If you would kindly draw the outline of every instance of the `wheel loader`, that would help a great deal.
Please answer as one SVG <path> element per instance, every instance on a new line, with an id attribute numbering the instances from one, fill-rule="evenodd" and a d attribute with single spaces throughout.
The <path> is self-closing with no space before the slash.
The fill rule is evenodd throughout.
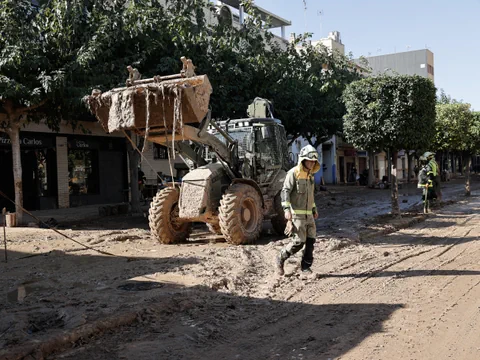
<path id="1" fill-rule="evenodd" d="M 265 220 L 270 220 L 273 228 L 279 234 L 283 234 L 286 224 L 280 198 L 280 194 L 286 173 L 291 166 L 289 159 L 285 129 L 280 120 L 274 118 L 270 102 L 257 97 L 248 108 L 246 118 L 222 121 L 214 121 L 210 115 L 209 104 L 212 88 L 206 75 L 198 76 L 184 68 L 179 75 L 156 76 L 151 79 L 128 81 L 126 87 L 114 89 L 104 93 L 96 91 L 85 99 L 88 106 L 107 132 L 130 130 L 150 141 L 169 148 L 170 162 L 177 153 L 189 167 L 190 171 L 183 177 L 181 185 L 173 183 L 156 193 L 149 210 L 149 224 L 153 238 L 164 244 L 180 243 L 188 239 L 193 223 L 205 223 L 211 232 L 222 235 L 231 244 L 250 244 L 259 238 Z"/>

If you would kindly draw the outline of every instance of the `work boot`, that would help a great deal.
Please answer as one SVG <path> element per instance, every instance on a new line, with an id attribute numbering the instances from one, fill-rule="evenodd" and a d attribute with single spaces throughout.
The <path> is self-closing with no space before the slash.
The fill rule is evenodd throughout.
<path id="1" fill-rule="evenodd" d="M 281 276 L 285 275 L 284 274 L 284 267 L 285 259 L 283 258 L 281 252 L 277 257 L 276 262 L 277 270 L 277 274 Z"/>
<path id="2" fill-rule="evenodd" d="M 302 268 L 301 270 L 300 279 L 305 280 L 311 280 L 316 278 L 316 276 L 312 271 L 310 268 Z"/>
<path id="3" fill-rule="evenodd" d="M 286 260 L 290 256 L 288 252 L 286 250 L 282 250 L 278 256 L 277 255 L 276 261 L 277 271 L 278 275 L 283 276 L 284 274 L 284 264 Z"/>

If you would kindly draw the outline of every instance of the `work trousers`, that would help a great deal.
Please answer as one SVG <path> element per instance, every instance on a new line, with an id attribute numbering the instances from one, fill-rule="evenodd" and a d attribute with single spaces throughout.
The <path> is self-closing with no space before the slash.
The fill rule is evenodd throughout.
<path id="1" fill-rule="evenodd" d="M 305 246 L 302 258 L 301 265 L 302 270 L 310 268 L 313 262 L 313 253 L 316 236 L 316 227 L 313 215 L 295 216 L 295 214 L 292 220 L 294 228 L 293 229 L 293 236 L 291 240 L 281 252 L 281 257 L 285 260 L 302 249 Z"/>

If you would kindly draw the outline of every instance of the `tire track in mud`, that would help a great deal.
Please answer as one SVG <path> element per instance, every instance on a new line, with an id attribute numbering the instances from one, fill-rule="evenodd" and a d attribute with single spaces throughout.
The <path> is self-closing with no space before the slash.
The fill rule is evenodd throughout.
<path id="1" fill-rule="evenodd" d="M 366 283 L 370 287 L 358 286 L 347 298 L 349 302 L 375 299 L 380 302 L 385 301 L 406 304 L 406 308 L 396 314 L 385 324 L 385 335 L 376 334 L 365 342 L 360 350 L 356 349 L 344 357 L 350 359 L 362 358 L 381 349 L 378 358 L 391 358 L 392 354 L 391 349 L 396 349 L 398 357 L 433 358 L 431 351 L 441 347 L 444 352 L 437 351 L 441 359 L 447 352 L 455 356 L 466 353 L 472 356 L 466 358 L 476 358 L 475 348 L 478 356 L 478 335 L 473 329 L 478 328 L 479 319 L 478 310 L 479 281 L 477 272 L 473 271 L 478 269 L 478 256 L 480 245 L 474 238 L 468 239 L 478 222 L 470 217 L 465 221 L 458 222 L 463 226 L 452 225 L 452 231 L 445 230 L 443 244 L 434 247 L 435 253 L 428 252 L 421 256 L 407 260 L 408 267 L 404 268 L 405 262 L 399 263 L 400 269 L 382 283 L 376 284 L 380 279 L 372 278 Z M 412 269 L 427 270 L 418 276 L 396 277 L 404 272 Z M 452 244 L 444 245 L 452 237 L 458 237 Z M 436 276 L 429 276 L 439 269 L 443 271 Z M 464 321 L 470 319 L 472 324 L 466 326 Z M 417 350 L 426 351 L 425 354 L 419 354 Z M 464 311 L 470 312 L 472 316 L 465 315 Z M 418 334 L 417 338 L 410 334 Z M 452 333 L 446 337 L 445 333 Z"/>
<path id="2" fill-rule="evenodd" d="M 441 248 L 445 245 L 437 244 L 428 249 L 415 251 L 420 246 L 430 245 L 435 242 L 438 242 L 438 239 L 432 238 L 423 241 L 414 247 L 413 253 L 408 253 L 401 258 L 387 263 L 375 264 L 368 269 L 356 274 L 352 274 L 352 277 L 348 277 L 349 273 L 340 273 L 338 275 L 347 277 L 343 280 L 339 281 L 333 281 L 316 287 L 314 283 L 306 284 L 300 288 L 298 288 L 284 299 L 287 301 L 293 299 L 298 293 L 303 292 L 304 296 L 294 300 L 301 301 L 311 302 L 317 297 L 329 292 L 335 291 L 345 285 L 353 282 L 353 285 L 336 294 L 332 299 L 336 299 L 355 289 L 360 289 L 362 284 L 373 278 L 380 273 L 388 269 L 403 263 L 408 260 L 413 259 Z M 420 263 L 428 263 L 429 259 L 437 258 L 443 255 L 460 243 L 464 241 L 464 237 L 468 236 L 471 230 L 469 230 L 458 240 L 453 244 L 449 245 L 438 254 L 430 258 L 425 259 Z M 420 232 L 429 228 L 429 223 L 427 222 L 416 226 L 413 231 Z M 458 224 L 463 227 L 473 218 L 473 215 Z M 384 283 L 387 285 L 398 277 L 394 274 Z M 356 265 L 364 261 L 358 261 L 344 267 L 347 268 L 355 268 Z M 398 255 L 411 249 L 411 246 L 407 249 L 402 249 L 392 255 Z M 396 273 L 401 273 L 401 271 L 407 271 L 415 266 L 419 266 L 416 261 L 413 266 L 407 269 L 403 269 Z M 435 230 L 435 233 L 445 233 L 445 229 Z M 456 232 L 457 223 L 449 227 L 454 227 L 454 232 Z M 448 241 L 448 237 L 444 237 L 441 241 Z M 407 234 L 402 236 L 407 236 L 409 231 L 407 231 Z M 372 256 L 368 259 L 376 258 Z M 454 261 L 455 257 L 449 261 Z M 339 272 L 335 268 L 334 272 Z M 307 294 L 304 293 L 307 288 Z M 313 285 L 313 289 L 309 288 Z"/>
<path id="3" fill-rule="evenodd" d="M 310 302 L 319 296 L 326 293 L 330 293 L 349 283 L 355 283 L 354 285 L 344 290 L 334 298 L 337 298 L 354 289 L 365 280 L 365 276 L 372 277 L 376 274 L 412 257 L 415 257 L 434 250 L 433 248 L 427 250 L 415 251 L 417 247 L 416 245 L 413 253 L 405 256 L 401 259 L 392 261 L 386 264 L 382 262 L 375 264 L 370 264 L 366 260 L 365 262 L 361 261 L 357 262 L 352 266 L 345 267 L 354 271 L 352 272 L 338 273 L 338 270 L 336 269 L 326 275 L 327 278 L 329 275 L 336 274 L 329 282 L 325 282 L 325 277 L 321 277 L 319 281 L 323 283 L 319 286 L 314 286 L 312 289 L 311 285 L 315 285 L 314 281 L 307 284 L 288 295 L 285 299 L 287 301 L 295 297 L 298 293 L 303 292 L 304 296 L 294 301 Z M 365 263 L 372 266 L 358 273 L 355 273 L 355 266 L 362 264 Z M 393 255 L 398 255 L 406 251 L 411 250 L 411 246 L 407 249 L 402 249 L 399 251 L 392 254 Z M 371 260 L 378 258 L 376 257 L 372 256 L 368 259 Z M 338 280 L 337 277 L 343 277 L 343 280 Z M 307 288 L 307 292 L 303 291 Z"/>
<path id="4" fill-rule="evenodd" d="M 419 270 L 424 269 L 427 265 L 431 264 L 431 261 L 442 256 L 455 247 L 464 242 L 464 238 L 471 232 L 471 228 L 463 234 L 461 238 L 450 245 L 445 249 L 442 248 L 446 245 L 439 244 L 429 249 L 413 254 L 408 255 L 397 261 L 386 266 L 381 270 L 376 272 L 370 276 L 362 279 L 361 283 L 371 280 L 377 275 L 386 269 L 394 267 L 398 265 L 403 265 L 407 261 L 439 249 L 444 249 L 430 258 L 417 259 L 421 262 L 415 261 L 414 260 L 412 265 L 406 268 L 401 268 L 398 270 L 393 272 L 387 279 L 383 281 L 381 288 L 383 289 L 387 286 L 393 283 L 400 278 L 404 278 L 401 274 L 414 269 Z M 463 249 L 457 254 L 425 273 L 422 277 L 430 275 L 443 266 L 450 264 L 460 257 L 467 249 Z M 367 286 L 367 292 L 361 296 L 358 300 L 368 298 L 377 291 L 377 287 Z M 450 236 L 457 232 L 458 228 L 452 226 L 454 231 L 448 234 Z M 448 241 L 450 237 L 446 236 L 440 241 Z M 433 241 L 428 241 L 424 244 L 431 244 Z M 348 290 L 352 290 L 355 288 L 353 287 Z M 369 292 L 368 289 L 372 289 Z"/>

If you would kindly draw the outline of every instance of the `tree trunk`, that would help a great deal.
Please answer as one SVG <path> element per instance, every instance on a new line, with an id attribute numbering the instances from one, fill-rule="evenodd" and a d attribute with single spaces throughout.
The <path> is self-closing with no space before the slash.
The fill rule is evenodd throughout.
<path id="1" fill-rule="evenodd" d="M 401 216 L 400 212 L 399 201 L 398 191 L 397 174 L 397 164 L 398 152 L 394 150 L 390 151 L 391 157 L 391 193 L 392 211 L 392 215 L 396 217 L 400 217 Z"/>
<path id="2" fill-rule="evenodd" d="M 375 184 L 374 166 L 375 162 L 375 152 L 373 151 L 368 151 L 369 157 L 369 164 L 368 183 L 369 187 L 373 188 Z"/>
<path id="3" fill-rule="evenodd" d="M 462 176 L 463 176 L 465 172 L 464 169 L 464 158 L 462 153 L 460 156 L 460 172 Z"/>
<path id="4" fill-rule="evenodd" d="M 457 160 L 456 153 L 454 152 L 452 152 L 452 158 L 453 168 L 452 175 L 456 175 L 457 173 Z"/>
<path id="5" fill-rule="evenodd" d="M 387 150 L 387 171 L 388 181 L 391 182 L 392 182 L 391 176 L 392 170 L 392 155 L 393 155 L 390 150 Z M 396 165 L 395 166 L 396 168 Z"/>
<path id="6" fill-rule="evenodd" d="M 139 186 L 138 181 L 139 181 L 138 176 L 138 169 L 139 159 L 140 155 L 130 142 L 127 139 L 127 150 L 129 162 L 130 181 L 130 185 L 131 203 L 132 213 L 141 213 L 140 196 Z M 131 134 L 128 135 L 131 136 Z"/>
<path id="7" fill-rule="evenodd" d="M 411 155 L 409 150 L 406 151 L 407 155 L 407 183 L 410 183 L 411 181 L 411 163 L 412 155 Z"/>
<path id="8" fill-rule="evenodd" d="M 23 189 L 22 176 L 21 153 L 20 147 L 19 126 L 12 124 L 10 128 L 6 130 L 6 131 L 10 138 L 11 142 L 12 152 L 13 170 L 14 180 L 15 202 L 15 207 L 17 222 L 17 224 L 22 225 L 23 219 Z"/>
<path id="9" fill-rule="evenodd" d="M 466 167 L 466 173 L 465 192 L 465 196 L 470 196 L 471 194 L 470 179 L 470 175 L 471 159 L 472 159 L 470 154 L 468 154 L 465 159 Z"/>

